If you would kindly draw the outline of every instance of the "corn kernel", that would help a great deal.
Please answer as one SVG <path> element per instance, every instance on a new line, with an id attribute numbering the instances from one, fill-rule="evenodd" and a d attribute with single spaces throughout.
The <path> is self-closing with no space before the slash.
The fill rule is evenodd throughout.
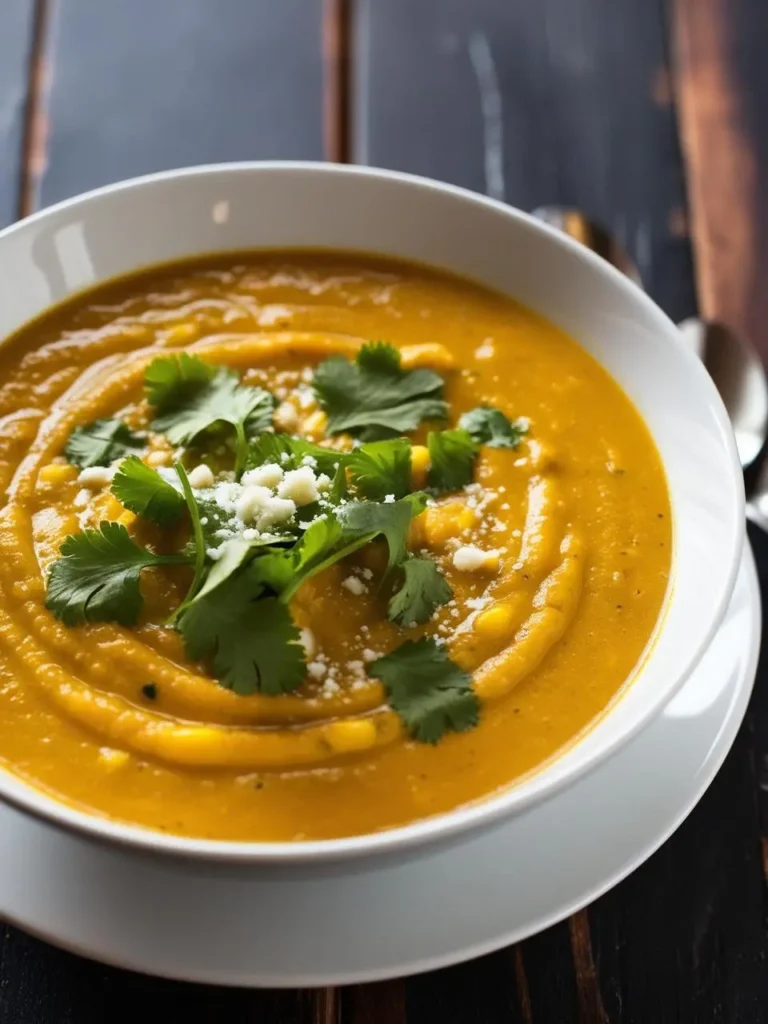
<path id="1" fill-rule="evenodd" d="M 172 452 L 166 449 L 159 449 L 149 453 L 146 457 L 146 464 L 152 467 L 156 467 L 166 465 L 172 460 Z"/>
<path id="2" fill-rule="evenodd" d="M 305 419 L 302 425 L 303 433 L 311 439 L 318 440 L 323 437 L 327 424 L 327 415 L 321 410 L 316 410 Z"/>
<path id="3" fill-rule="evenodd" d="M 135 522 L 137 518 L 135 514 L 129 510 L 125 510 L 117 517 L 117 522 L 128 528 Z"/>
<path id="4" fill-rule="evenodd" d="M 458 537 L 476 523 L 476 517 L 474 511 L 460 502 L 451 502 L 445 505 L 430 507 L 424 511 L 424 535 L 428 545 L 438 547 L 443 546 L 450 540 Z"/>
<path id="5" fill-rule="evenodd" d="M 274 422 L 276 427 L 281 430 L 292 433 L 297 429 L 299 421 L 298 412 L 294 404 L 289 401 L 283 401 L 278 407 L 274 414 Z"/>
<path id="6" fill-rule="evenodd" d="M 106 499 L 104 505 L 104 517 L 113 521 L 119 520 L 125 511 L 124 507 L 114 495 L 110 494 Z"/>
<path id="7" fill-rule="evenodd" d="M 197 324 L 191 323 L 181 323 L 171 328 L 168 332 L 165 339 L 165 344 L 169 346 L 181 346 L 195 341 L 199 336 L 199 330 Z"/>
<path id="8" fill-rule="evenodd" d="M 74 480 L 78 474 L 78 470 L 75 466 L 65 463 L 51 463 L 41 468 L 38 475 L 38 482 L 50 485 L 57 485 Z"/>
<path id="9" fill-rule="evenodd" d="M 430 458 L 428 448 L 422 445 L 413 445 L 411 451 L 411 481 L 414 488 L 421 488 L 426 484 L 427 474 L 430 464 Z"/>
<path id="10" fill-rule="evenodd" d="M 340 721 L 329 724 L 325 731 L 325 737 L 328 744 L 335 753 L 346 753 L 364 750 L 374 745 L 376 738 L 376 726 L 370 719 L 357 719 L 359 720 Z"/>
<path id="11" fill-rule="evenodd" d="M 496 604 L 478 613 L 474 621 L 473 628 L 480 636 L 490 639 L 500 639 L 508 635 L 512 631 L 514 616 L 513 610 L 510 606 L 503 604 Z"/>

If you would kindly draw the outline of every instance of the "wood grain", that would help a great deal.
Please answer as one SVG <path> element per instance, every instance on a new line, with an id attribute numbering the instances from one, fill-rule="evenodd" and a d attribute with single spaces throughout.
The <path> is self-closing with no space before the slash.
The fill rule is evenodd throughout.
<path id="1" fill-rule="evenodd" d="M 35 0 L 4 0 L 0 9 L 0 227 L 4 227 L 18 217 L 21 204 L 25 141 L 28 119 L 28 81 L 35 34 Z"/>
<path id="2" fill-rule="evenodd" d="M 399 979 L 387 982 L 367 985 L 353 986 L 344 990 L 342 1003 L 341 1024 L 407 1024 L 406 989 L 405 982 Z"/>
<path id="3" fill-rule="evenodd" d="M 610 229 L 639 264 L 647 289 L 674 318 L 681 319 L 695 310 L 689 241 L 685 232 L 685 190 L 671 96 L 663 0 L 472 0 L 386 0 L 360 0 L 354 24 L 356 53 L 353 157 L 356 161 L 422 173 L 473 188 L 528 210 L 550 202 L 575 206 Z"/>
<path id="4" fill-rule="evenodd" d="M 580 911 L 569 918 L 569 926 L 574 962 L 579 1013 L 579 1021 L 583 1024 L 609 1024 L 603 1003 L 592 951 L 589 921 L 586 911 Z"/>
<path id="5" fill-rule="evenodd" d="M 745 333 L 768 357 L 766 268 L 768 257 L 768 207 L 764 195 L 768 161 L 768 138 L 764 114 L 768 91 L 764 44 L 768 27 L 768 7 L 745 0 L 675 0 L 673 26 L 675 86 L 679 102 L 681 134 L 686 163 L 700 305 L 705 315 L 719 318 Z"/>
<path id="6" fill-rule="evenodd" d="M 51 23 L 46 57 L 51 67 L 48 158 L 36 199 L 41 206 L 105 183 L 169 167 L 230 160 L 277 158 L 322 158 L 322 99 L 321 6 L 316 0 L 218 0 L 213 7 L 208 0 L 133 0 L 129 3 L 94 3 L 90 0 L 58 0 Z"/>
<path id="7" fill-rule="evenodd" d="M 323 0 L 323 50 L 325 65 L 324 112 L 324 138 L 326 159 L 337 162 L 349 162 L 351 150 L 351 75 L 352 59 L 351 48 L 352 0 Z"/>

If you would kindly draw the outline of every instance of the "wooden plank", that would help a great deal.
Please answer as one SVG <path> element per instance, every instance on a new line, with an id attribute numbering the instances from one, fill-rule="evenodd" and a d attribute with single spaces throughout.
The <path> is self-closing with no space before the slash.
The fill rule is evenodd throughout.
<path id="1" fill-rule="evenodd" d="M 38 184 L 37 205 L 45 205 L 108 182 L 170 167 L 228 160 L 322 157 L 322 98 L 321 5 L 314 0 L 219 0 L 214 6 L 207 0 L 133 0 L 129 3 L 93 3 L 89 0 L 58 0 L 47 45 L 51 70 L 47 161 Z"/>
<path id="2" fill-rule="evenodd" d="M 361 1 L 356 23 L 356 100 L 353 155 L 356 161 L 408 170 L 461 184 L 527 209 L 550 203 L 573 205 L 610 228 L 635 258 L 654 297 L 677 320 L 691 314 L 695 307 L 685 213 L 685 196 L 667 66 L 662 0 L 505 0 L 419 0 Z"/>
<path id="3" fill-rule="evenodd" d="M 768 335 L 765 330 L 768 301 L 768 211 L 764 194 L 768 163 L 768 136 L 764 114 L 768 93 L 768 79 L 763 46 L 768 30 L 768 6 L 729 0 L 673 0 L 675 88 L 679 98 L 681 131 L 687 168 L 700 302 L 705 315 L 721 318 L 757 343 L 768 360 Z"/>
<path id="4" fill-rule="evenodd" d="M 22 190 L 22 161 L 25 138 L 29 71 L 32 57 L 35 17 L 35 0 L 3 0 L 0 16 L 0 227 L 4 227 L 18 216 Z"/>

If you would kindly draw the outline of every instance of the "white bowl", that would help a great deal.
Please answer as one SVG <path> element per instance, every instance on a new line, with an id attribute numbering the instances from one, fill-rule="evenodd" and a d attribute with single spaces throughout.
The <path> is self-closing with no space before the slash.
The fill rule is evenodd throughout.
<path id="1" fill-rule="evenodd" d="M 671 495 L 674 536 L 672 574 L 662 618 L 637 676 L 606 716 L 565 754 L 528 779 L 482 802 L 390 831 L 340 840 L 273 844 L 210 841 L 177 837 L 117 823 L 69 807 L 0 770 L 0 797 L 47 820 L 91 836 L 147 850 L 226 861 L 317 864 L 322 861 L 400 854 L 408 847 L 439 842 L 514 814 L 548 797 L 598 765 L 636 734 L 670 699 L 696 666 L 721 620 L 733 588 L 745 533 L 742 475 L 728 418 L 710 377 L 683 344 L 673 323 L 635 286 L 586 249 L 513 208 L 452 186 L 394 172 L 325 164 L 255 163 L 202 167 L 158 174 L 103 188 L 47 209 L 0 233 L 0 337 L 71 293 L 146 265 L 202 253 L 231 249 L 303 246 L 362 250 L 419 260 L 475 279 L 531 306 L 572 335 L 611 372 L 643 414 L 662 456 Z"/>

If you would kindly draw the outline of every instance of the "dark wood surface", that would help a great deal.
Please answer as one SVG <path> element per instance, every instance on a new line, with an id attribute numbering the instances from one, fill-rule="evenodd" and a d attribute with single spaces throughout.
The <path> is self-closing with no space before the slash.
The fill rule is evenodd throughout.
<path id="1" fill-rule="evenodd" d="M 345 159 L 411 170 L 462 184 L 528 209 L 547 202 L 575 205 L 613 230 L 638 262 L 652 296 L 676 319 L 701 308 L 748 332 L 768 356 L 765 184 L 768 180 L 768 75 L 763 54 L 768 8 L 761 0 L 330 0 L 133 0 L 127 4 L 84 0 L 0 0 L 0 222 L 96 185 L 159 168 L 218 160 L 279 157 Z M 587 910 L 518 946 L 458 967 L 402 981 L 342 990 L 263 993 L 200 988 L 150 979 L 86 962 L 5 927 L 0 948 L 0 1024 L 85 1024 L 140 1019 L 151 1007 L 169 1021 L 308 1022 L 315 1024 L 497 1024 L 652 1024 L 768 1021 L 768 933 L 763 850 L 768 829 L 768 666 L 763 663 L 746 722 L 721 772 L 694 813 L 646 865 Z M 753 534 L 764 594 L 768 594 L 768 540 Z"/>

